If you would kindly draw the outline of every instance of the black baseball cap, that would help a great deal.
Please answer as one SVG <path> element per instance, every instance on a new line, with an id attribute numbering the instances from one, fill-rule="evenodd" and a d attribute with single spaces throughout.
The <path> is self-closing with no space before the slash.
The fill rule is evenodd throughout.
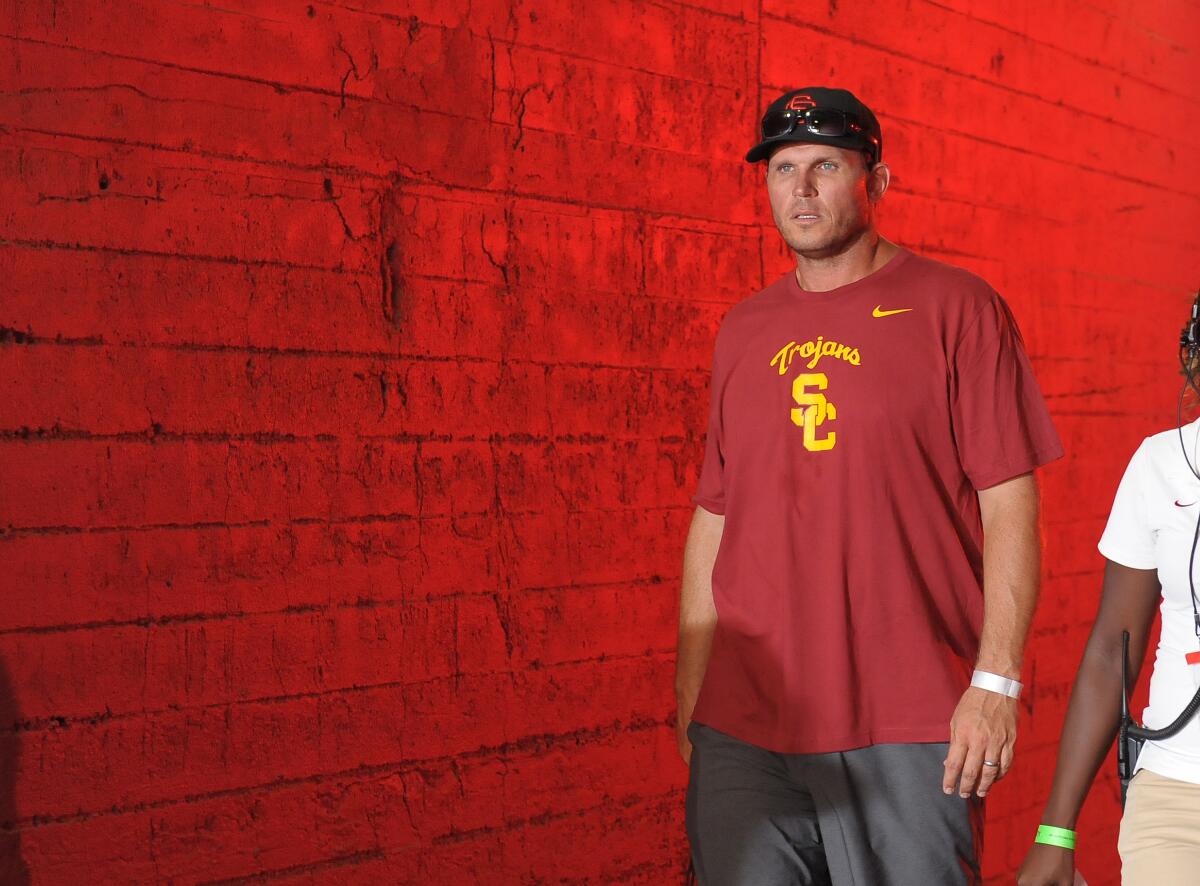
<path id="1" fill-rule="evenodd" d="M 866 152 L 873 163 L 882 160 L 882 136 L 878 121 L 870 109 L 848 90 L 822 87 L 808 87 L 787 92 L 769 105 L 760 123 L 759 132 L 760 142 L 745 155 L 746 162 L 756 162 L 767 159 L 777 145 L 796 142 L 822 144 Z"/>

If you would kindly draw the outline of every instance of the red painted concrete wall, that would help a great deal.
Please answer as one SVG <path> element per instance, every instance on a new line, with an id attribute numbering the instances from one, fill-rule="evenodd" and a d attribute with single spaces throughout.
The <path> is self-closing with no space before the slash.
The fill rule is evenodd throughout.
<path id="1" fill-rule="evenodd" d="M 786 87 L 830 81 L 857 90 L 881 115 L 895 177 L 883 227 L 899 243 L 982 273 L 1006 295 L 1019 318 L 1070 456 L 1045 472 L 1046 582 L 1028 666 L 1029 702 L 1016 771 L 989 804 L 988 882 L 1009 882 L 1029 840 L 1046 787 L 1066 693 L 1096 599 L 1100 563 L 1094 547 L 1121 470 L 1140 437 L 1170 424 L 1176 387 L 1171 347 L 1197 274 L 1200 13 L 1186 2 L 1073 2 L 692 0 L 224 2 L 5 0 L 0 6 L 0 815 L 9 882 L 217 882 L 338 883 L 679 882 L 686 851 L 680 820 L 684 774 L 671 737 L 673 628 L 680 553 L 702 444 L 711 340 L 724 311 L 785 268 L 755 171 L 740 163 L 762 101 Z M 1116 790 L 1107 773 L 1090 800 L 1080 860 L 1093 885 L 1115 883 Z"/>

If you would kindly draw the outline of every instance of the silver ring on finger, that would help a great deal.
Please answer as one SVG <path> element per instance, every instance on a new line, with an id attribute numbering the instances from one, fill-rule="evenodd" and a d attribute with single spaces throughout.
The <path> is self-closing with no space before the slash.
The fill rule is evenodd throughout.
<path id="1" fill-rule="evenodd" d="M 989 767 L 997 768 L 1001 765 L 997 762 L 989 761 L 984 759 L 983 765 Z"/>

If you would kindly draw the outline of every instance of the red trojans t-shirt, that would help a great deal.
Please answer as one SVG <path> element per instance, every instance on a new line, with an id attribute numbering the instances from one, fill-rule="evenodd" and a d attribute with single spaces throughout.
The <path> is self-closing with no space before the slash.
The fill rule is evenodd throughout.
<path id="1" fill-rule="evenodd" d="M 902 250 L 886 266 L 861 280 L 824 293 L 803 291 L 792 273 L 730 310 L 715 343 L 709 432 L 695 503 L 726 518 L 711 582 L 719 621 L 694 719 L 764 749 L 787 753 L 829 752 L 882 743 L 949 740 L 949 718 L 967 685 L 977 655 L 982 616 L 982 530 L 977 492 L 1058 458 L 1063 452 L 1006 303 L 974 274 Z"/>

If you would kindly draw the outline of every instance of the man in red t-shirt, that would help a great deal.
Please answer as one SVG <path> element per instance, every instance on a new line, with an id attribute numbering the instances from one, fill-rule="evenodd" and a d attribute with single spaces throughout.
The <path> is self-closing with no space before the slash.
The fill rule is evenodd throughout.
<path id="1" fill-rule="evenodd" d="M 775 224 L 796 258 L 796 269 L 729 311 L 716 339 L 707 445 L 685 557 L 676 684 L 680 751 L 691 766 L 686 816 L 696 870 L 703 886 L 799 884 L 953 884 L 978 882 L 983 797 L 1012 764 L 1023 650 L 1036 599 L 1039 567 L 1038 498 L 1033 470 L 1063 454 L 1011 314 L 1001 297 L 974 274 L 918 256 L 880 237 L 873 212 L 890 184 L 878 122 L 869 109 L 844 89 L 811 88 L 788 92 L 770 105 L 748 162 L 762 162 Z"/>

